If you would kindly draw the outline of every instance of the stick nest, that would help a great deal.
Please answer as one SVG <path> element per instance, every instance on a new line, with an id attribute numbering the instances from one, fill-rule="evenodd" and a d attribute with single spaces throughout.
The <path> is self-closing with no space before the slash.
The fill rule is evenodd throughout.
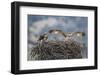
<path id="1" fill-rule="evenodd" d="M 30 55 L 31 56 L 31 60 L 48 60 L 63 59 L 77 59 L 82 58 L 81 51 L 82 48 L 79 43 L 78 43 L 74 41 L 68 40 L 70 41 L 48 41 L 38 42 L 36 46 L 32 48 Z"/>

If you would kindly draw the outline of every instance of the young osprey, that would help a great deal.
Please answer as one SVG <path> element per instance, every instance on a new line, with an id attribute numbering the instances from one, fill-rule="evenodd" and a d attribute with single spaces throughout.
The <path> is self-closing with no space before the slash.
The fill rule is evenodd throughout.
<path id="1" fill-rule="evenodd" d="M 43 34 L 42 36 L 41 34 L 38 40 L 39 41 L 44 41 L 48 39 L 48 35 L 47 34 Z"/>
<path id="2" fill-rule="evenodd" d="M 66 37 L 67 35 L 66 40 L 70 39 L 75 36 L 80 37 L 80 38 L 86 35 L 85 34 L 84 32 L 74 32 L 70 33 L 66 33 Z"/>
<path id="3" fill-rule="evenodd" d="M 78 36 L 85 36 L 85 33 L 83 32 L 77 32 L 73 33 L 76 34 Z"/>

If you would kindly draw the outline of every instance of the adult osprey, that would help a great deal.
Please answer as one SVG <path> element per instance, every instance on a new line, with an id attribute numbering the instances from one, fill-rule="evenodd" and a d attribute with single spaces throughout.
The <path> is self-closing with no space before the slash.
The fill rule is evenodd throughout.
<path id="1" fill-rule="evenodd" d="M 55 29 L 51 29 L 53 30 L 49 30 L 49 33 L 56 34 L 62 34 L 60 35 L 64 36 L 65 39 L 63 40 L 66 41 L 70 39 L 72 39 L 72 37 L 76 35 L 76 36 L 80 37 L 85 36 L 85 33 L 83 32 L 74 32 L 68 33 L 70 32 L 65 33 L 61 30 Z"/>
<path id="2" fill-rule="evenodd" d="M 54 29 L 53 30 L 49 30 L 49 34 L 50 33 L 54 34 L 52 33 L 56 34 L 60 34 L 64 36 L 65 38 L 66 36 L 66 35 L 62 30 Z"/>

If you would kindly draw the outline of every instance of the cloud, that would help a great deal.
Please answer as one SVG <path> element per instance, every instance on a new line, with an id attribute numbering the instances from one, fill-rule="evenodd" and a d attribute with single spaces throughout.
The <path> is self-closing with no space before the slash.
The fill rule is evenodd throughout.
<path id="1" fill-rule="evenodd" d="M 78 31 L 82 29 L 83 29 L 85 28 L 81 28 L 81 29 L 77 26 L 80 21 L 82 21 L 82 18 L 78 17 L 71 17 L 73 18 L 69 17 L 70 18 L 64 17 L 52 17 L 54 16 L 50 17 L 50 15 L 48 18 L 44 18 L 40 20 L 38 20 L 34 22 L 33 22 L 31 26 L 29 26 L 29 40 L 32 41 L 36 41 L 41 33 L 43 33 L 50 29 L 54 29 L 54 28 L 63 30 L 65 32 L 74 32 Z"/>
<path id="2" fill-rule="evenodd" d="M 56 23 L 57 25 L 57 20 L 53 18 L 47 18 L 49 19 L 45 19 L 32 23 L 32 25 L 33 26 L 29 27 L 29 31 L 33 32 L 37 34 L 39 34 L 39 31 L 40 33 L 42 29 L 49 25 L 49 27 L 53 27 Z"/>

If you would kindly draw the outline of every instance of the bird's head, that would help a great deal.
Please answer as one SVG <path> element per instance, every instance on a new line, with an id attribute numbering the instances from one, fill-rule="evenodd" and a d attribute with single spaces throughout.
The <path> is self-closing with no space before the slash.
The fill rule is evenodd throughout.
<path id="1" fill-rule="evenodd" d="M 42 35 L 45 37 L 48 37 L 47 33 L 46 33 Z"/>
<path id="2" fill-rule="evenodd" d="M 79 36 L 85 36 L 85 33 L 83 32 L 76 32 L 76 35 Z"/>

